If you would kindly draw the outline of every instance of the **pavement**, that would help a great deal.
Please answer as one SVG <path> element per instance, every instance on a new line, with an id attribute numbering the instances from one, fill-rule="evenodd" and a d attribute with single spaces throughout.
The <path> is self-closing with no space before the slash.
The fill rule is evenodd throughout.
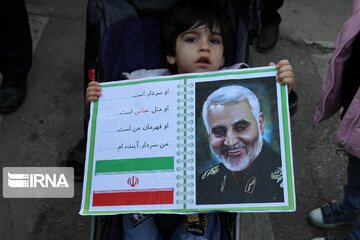
<path id="1" fill-rule="evenodd" d="M 292 141 L 297 208 L 296 212 L 286 213 L 241 214 L 241 239 L 250 240 L 305 240 L 317 236 L 347 232 L 349 227 L 324 230 L 313 227 L 307 222 L 307 213 L 327 201 L 341 197 L 345 176 L 346 157 L 336 153 L 336 147 L 331 144 L 331 138 L 338 123 L 338 117 L 330 119 L 314 129 L 311 125 L 314 109 L 321 89 L 322 81 L 337 33 L 351 12 L 352 1 L 348 0 L 287 0 L 280 10 L 282 18 L 279 41 L 275 49 L 266 54 L 259 54 L 251 47 L 251 58 L 254 66 L 263 66 L 287 57 L 294 68 L 296 80 L 295 90 L 299 96 L 299 104 L 298 111 L 292 119 Z M 86 0 L 61 1 L 57 0 L 26 0 L 32 28 L 34 49 L 33 64 L 29 77 L 29 88 L 25 103 L 19 110 L 12 114 L 0 116 L 0 167 L 50 166 L 60 166 L 70 150 L 83 134 L 83 99 L 82 70 L 84 49 Z M 90 217 L 82 217 L 78 214 L 80 206 L 82 183 L 75 183 L 75 195 L 73 199 L 10 199 L 0 198 L 0 225 L 1 239 L 89 239 Z"/>

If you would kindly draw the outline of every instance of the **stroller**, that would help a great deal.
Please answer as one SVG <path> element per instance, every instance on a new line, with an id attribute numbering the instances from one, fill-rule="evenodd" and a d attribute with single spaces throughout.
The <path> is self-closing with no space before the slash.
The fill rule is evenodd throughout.
<path id="1" fill-rule="evenodd" d="M 100 82 L 123 79 L 122 73 L 134 71 L 140 69 L 154 69 L 164 67 L 161 57 L 160 41 L 161 29 L 161 19 L 165 12 L 176 0 L 89 0 L 87 8 L 87 22 L 84 69 L 84 87 L 86 87 L 89 80 L 96 80 Z M 226 65 L 231 65 L 238 62 L 249 63 L 249 46 L 256 35 L 259 24 L 259 11 L 261 0 L 218 0 L 225 5 L 230 16 L 235 36 L 242 36 L 234 38 L 234 55 L 227 59 Z M 121 239 L 121 215 L 103 216 L 92 217 L 90 239 Z M 240 239 L 240 214 L 220 213 L 221 239 Z M 88 110 L 86 110 L 85 130 L 87 128 Z"/>
<path id="2" fill-rule="evenodd" d="M 140 69 L 152 69 L 164 67 L 161 61 L 160 41 L 161 29 L 161 21 L 162 17 L 168 8 L 178 0 L 89 0 L 87 8 L 87 21 L 85 55 L 84 64 L 85 71 L 84 78 L 84 86 L 86 87 L 89 80 L 93 80 L 93 72 L 88 70 L 94 69 L 96 73 L 95 77 L 97 81 L 103 82 L 116 79 L 121 81 L 122 77 L 121 74 L 125 72 L 131 72 Z M 232 23 L 235 38 L 234 41 L 234 54 L 227 60 L 226 65 L 230 65 L 241 62 L 245 63 L 249 63 L 249 46 L 257 35 L 260 22 L 260 6 L 261 0 L 217 0 L 223 3 L 226 7 Z"/>

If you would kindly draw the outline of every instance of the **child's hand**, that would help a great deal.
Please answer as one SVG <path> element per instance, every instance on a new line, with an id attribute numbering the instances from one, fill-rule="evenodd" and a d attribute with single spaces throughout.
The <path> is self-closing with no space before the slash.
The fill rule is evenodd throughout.
<path id="1" fill-rule="evenodd" d="M 86 90 L 86 103 L 91 103 L 89 102 L 96 101 L 101 95 L 101 88 L 99 82 L 94 81 L 90 81 Z"/>
<path id="2" fill-rule="evenodd" d="M 276 65 L 277 69 L 278 69 L 277 73 L 278 81 L 282 84 L 286 84 L 288 87 L 289 93 L 290 93 L 293 87 L 295 82 L 294 77 L 293 69 L 288 60 L 284 59 L 286 60 L 280 60 Z"/>

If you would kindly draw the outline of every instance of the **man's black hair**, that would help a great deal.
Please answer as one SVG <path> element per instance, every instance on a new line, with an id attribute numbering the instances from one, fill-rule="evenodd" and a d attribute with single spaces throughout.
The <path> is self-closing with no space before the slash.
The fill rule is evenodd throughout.
<path id="1" fill-rule="evenodd" d="M 163 22 L 163 34 L 162 38 L 163 54 L 166 58 L 167 55 L 176 56 L 175 49 L 177 37 L 182 33 L 188 30 L 204 25 L 211 31 L 215 30 L 216 26 L 220 28 L 222 38 L 224 47 L 224 58 L 226 59 L 230 54 L 232 46 L 232 30 L 229 18 L 226 13 L 222 5 L 210 0 L 180 0 L 170 8 Z M 175 66 L 169 66 L 170 72 L 176 73 Z"/>

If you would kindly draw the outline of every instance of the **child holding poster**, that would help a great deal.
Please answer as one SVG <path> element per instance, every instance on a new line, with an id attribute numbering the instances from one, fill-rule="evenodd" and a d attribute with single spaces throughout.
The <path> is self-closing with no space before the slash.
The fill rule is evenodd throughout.
<path id="1" fill-rule="evenodd" d="M 139 70 L 126 75 L 129 79 L 144 77 L 189 73 L 217 71 L 224 66 L 225 60 L 231 51 L 231 27 L 226 14 L 221 5 L 211 1 L 190 1 L 186 0 L 179 2 L 170 9 L 167 17 L 165 20 L 163 30 L 164 54 L 169 67 L 165 69 L 153 70 L 149 71 L 145 70 Z M 124 239 L 180 239 L 192 239 L 195 237 L 201 237 L 201 239 L 224 239 L 220 229 L 220 221 L 217 213 L 208 213 L 183 216 L 179 215 L 168 215 L 158 214 L 153 216 L 137 214 L 123 215 L 123 235 Z M 278 81 L 282 84 L 286 84 L 290 92 L 294 82 L 293 69 L 287 60 L 282 60 L 275 65 L 278 69 Z M 99 82 L 91 81 L 86 91 L 86 101 L 89 103 L 98 99 L 101 95 L 101 88 Z M 239 68 L 240 64 L 232 66 L 233 69 Z"/>

